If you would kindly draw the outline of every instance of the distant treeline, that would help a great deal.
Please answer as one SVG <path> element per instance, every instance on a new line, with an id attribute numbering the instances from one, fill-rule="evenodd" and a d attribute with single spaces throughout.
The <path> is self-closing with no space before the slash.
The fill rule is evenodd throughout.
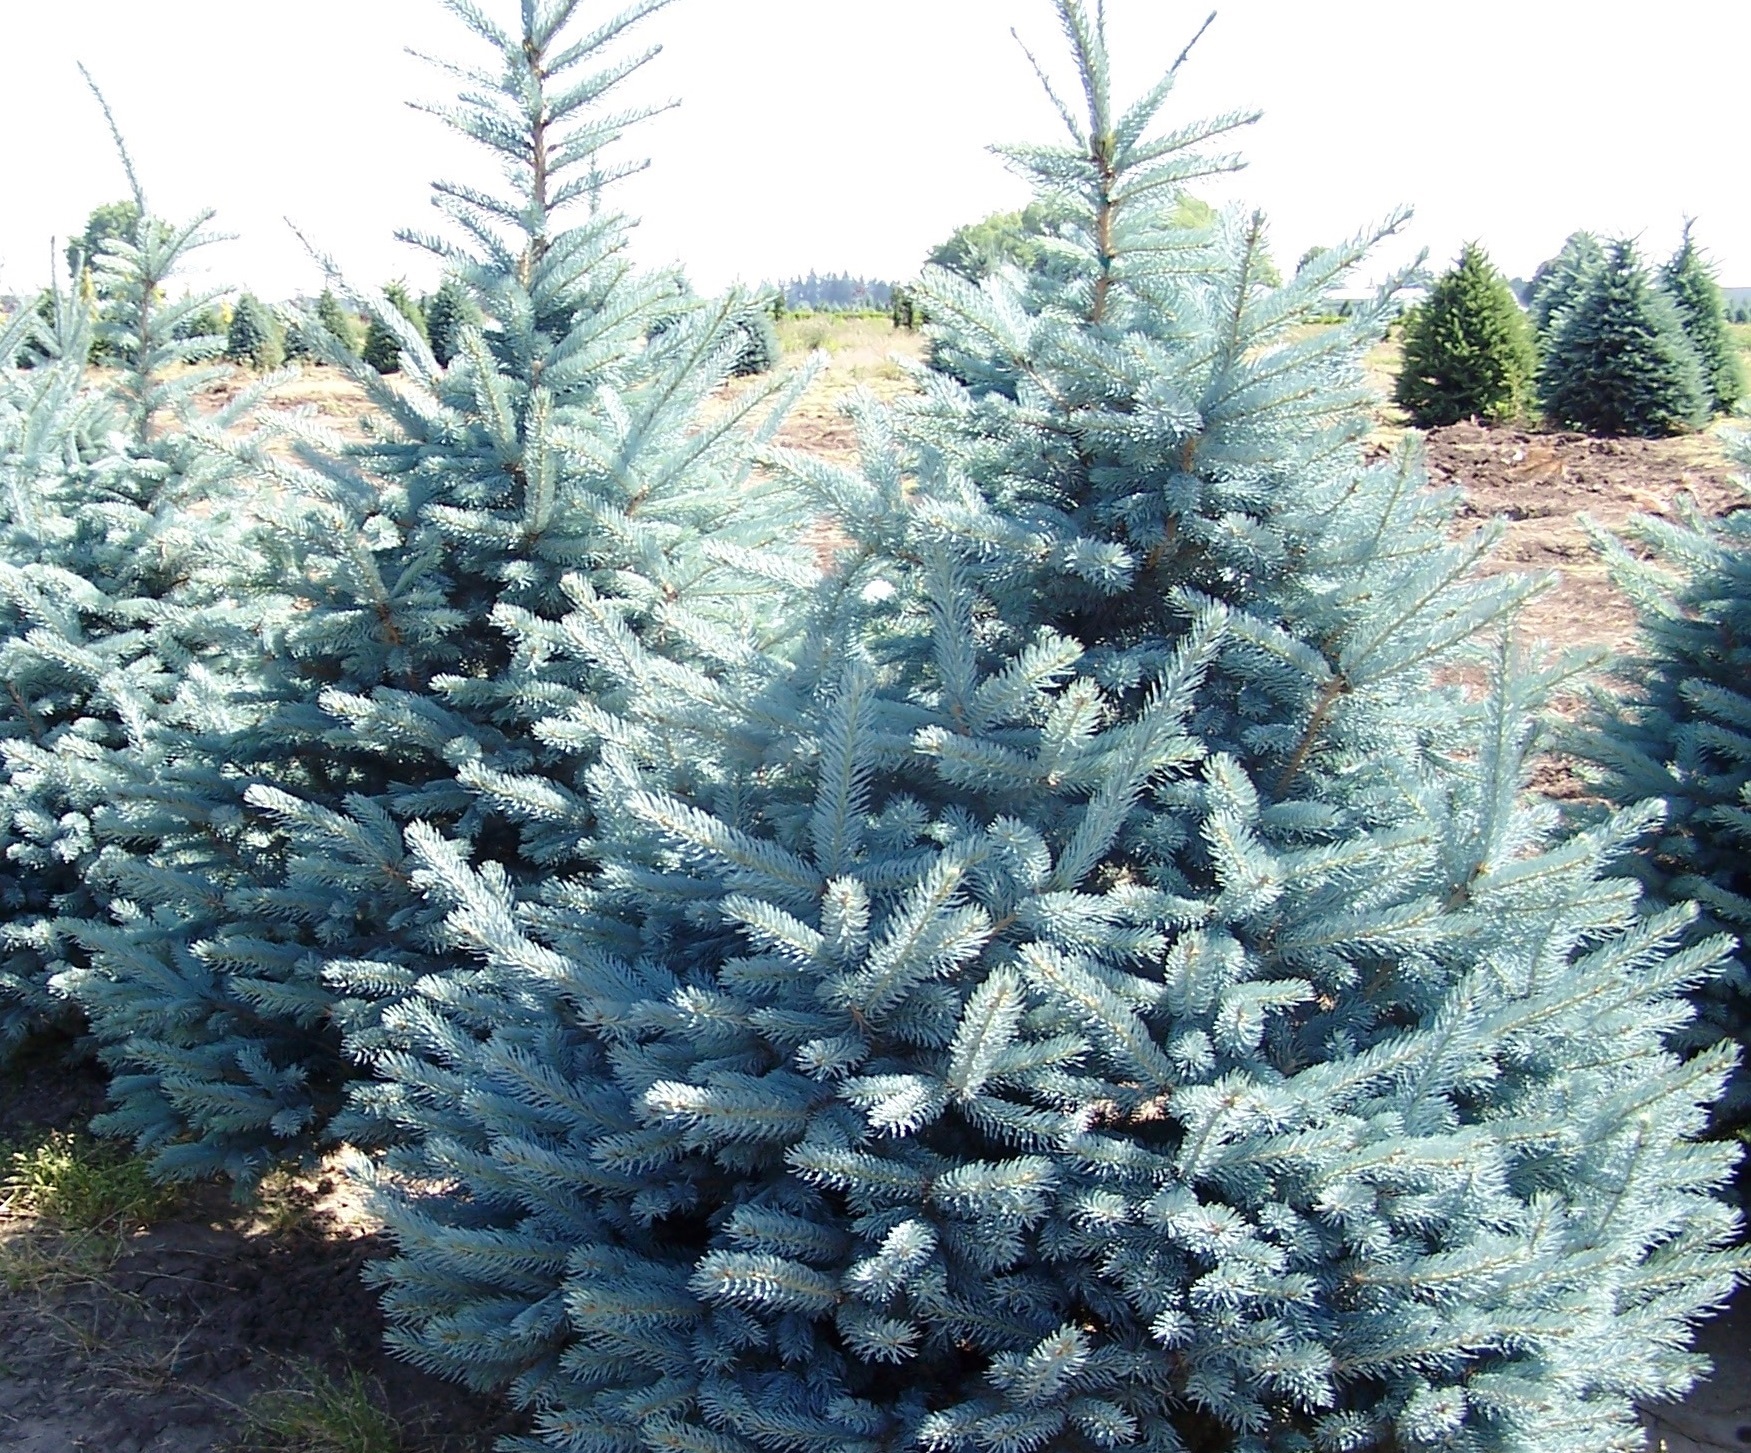
<path id="1" fill-rule="evenodd" d="M 805 277 L 800 277 L 775 285 L 783 295 L 787 308 L 822 311 L 887 310 L 891 303 L 893 283 L 854 276 L 847 273 L 821 275 L 812 271 Z"/>

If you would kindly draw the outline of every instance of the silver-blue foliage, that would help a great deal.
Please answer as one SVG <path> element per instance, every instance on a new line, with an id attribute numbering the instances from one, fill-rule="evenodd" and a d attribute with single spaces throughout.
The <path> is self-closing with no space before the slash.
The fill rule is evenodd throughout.
<path id="1" fill-rule="evenodd" d="M 861 465 L 785 460 L 837 548 L 807 600 L 809 636 L 739 709 L 710 674 L 667 671 L 643 645 L 576 617 L 569 651 L 622 672 L 586 723 L 601 755 L 580 785 L 595 841 L 593 870 L 520 885 L 455 837 L 417 826 L 408 846 L 453 947 L 479 961 L 468 1004 L 421 984 L 385 1017 L 376 1101 L 405 1137 L 367 1176 L 401 1253 L 380 1270 L 394 1342 L 419 1364 L 537 1408 L 536 1446 L 590 1453 L 803 1453 L 1256 1450 L 1640 1448 L 1634 1403 L 1679 1394 L 1700 1370 L 1687 1331 L 1733 1284 L 1732 1149 L 1696 1141 L 1732 1063 L 1724 1049 L 1681 1060 L 1666 1048 L 1728 952 L 1722 937 L 1688 940 L 1689 905 L 1647 911 L 1617 866 L 1653 818 L 1638 807 L 1573 837 L 1523 784 L 1544 695 L 1568 667 L 1531 665 L 1512 639 L 1515 607 L 1536 583 L 1476 570 L 1496 532 L 1453 540 L 1454 496 L 1428 488 L 1415 445 L 1375 460 L 1360 362 L 1389 304 L 1328 332 L 1303 326 L 1369 239 L 1325 253 L 1284 288 L 1259 283 L 1263 225 L 1237 216 L 1204 233 L 1175 225 L 1172 204 L 1237 118 L 1158 132 L 1173 75 L 1123 113 L 1112 104 L 1102 15 L 1058 0 L 1083 94 L 1059 106 L 1069 142 L 1008 152 L 1064 221 L 1042 267 L 973 285 L 938 272 L 924 279 L 936 359 L 915 402 L 860 408 Z"/>
<path id="2" fill-rule="evenodd" d="M 391 386 L 307 318 L 310 347 L 367 392 L 381 417 L 371 438 L 349 446 L 308 420 L 285 420 L 281 445 L 230 444 L 257 482 L 266 543 L 260 568 L 239 587 L 261 604 L 254 647 L 222 683 L 211 730 L 189 741 L 183 771 L 136 781 L 102 869 L 116 903 L 110 921 L 77 925 L 94 963 L 72 981 L 117 1076 L 104 1131 L 133 1138 L 168 1176 L 227 1175 L 245 1190 L 278 1160 L 308 1154 L 336 1132 L 367 1140 L 377 1133 L 365 1098 L 337 1129 L 347 1088 L 376 1043 L 376 1020 L 418 982 L 466 986 L 474 969 L 436 934 L 444 911 L 423 898 L 402 837 L 409 823 L 436 824 L 517 881 L 537 880 L 590 852 L 579 776 L 590 754 L 531 725 L 619 686 L 582 657 L 555 652 L 548 635 L 580 604 L 676 660 L 717 660 L 726 670 L 784 636 L 781 604 L 748 569 L 787 528 L 751 457 L 782 405 L 783 380 L 714 400 L 736 359 L 738 299 L 693 306 L 649 344 L 649 322 L 675 298 L 674 278 L 630 263 L 625 219 L 598 205 L 619 168 L 608 153 L 630 119 L 606 109 L 617 86 L 647 58 L 616 51 L 623 34 L 664 2 L 648 0 L 591 31 L 575 23 L 578 3 L 528 4 L 509 30 L 462 0 L 449 6 L 485 43 L 489 68 L 462 74 L 462 100 L 436 113 L 503 164 L 502 190 L 438 185 L 436 200 L 461 240 L 422 236 L 475 305 L 447 367 L 406 327 L 400 379 Z M 394 309 L 353 302 L 399 326 Z"/>
<path id="3" fill-rule="evenodd" d="M 50 318 L 25 309 L 0 336 L 0 360 L 33 364 L 0 371 L 0 670 L 6 685 L 0 704 L 0 897 L 6 916 L 0 986 L 0 1056 L 43 1028 L 78 1024 L 72 1006 L 53 986 L 84 969 L 86 959 L 64 923 L 102 910 L 103 896 L 93 885 L 107 816 L 130 778 L 161 770 L 199 718 L 202 674 L 233 651 L 251 607 L 234 595 L 235 581 L 257 561 L 231 460 L 202 444 L 199 432 L 242 428 L 261 392 L 248 388 L 193 429 L 196 395 L 223 371 L 198 366 L 218 341 L 184 334 L 211 295 L 167 301 L 164 293 L 192 251 L 208 241 L 205 216 L 178 227 L 151 216 L 136 182 L 137 227 L 86 263 L 100 307 L 76 295 L 55 295 Z M 101 379 L 86 365 L 96 340 L 113 369 Z"/>

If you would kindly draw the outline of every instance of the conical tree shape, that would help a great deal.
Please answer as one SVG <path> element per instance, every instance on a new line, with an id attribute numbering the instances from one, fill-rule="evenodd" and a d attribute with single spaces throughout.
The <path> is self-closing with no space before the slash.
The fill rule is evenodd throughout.
<path id="1" fill-rule="evenodd" d="M 456 278 L 447 278 L 427 301 L 422 311 L 434 358 L 439 364 L 447 367 L 459 353 L 462 328 L 479 325 L 483 321 L 466 288 Z"/>
<path id="2" fill-rule="evenodd" d="M 225 357 L 234 362 L 263 372 L 277 367 L 285 360 L 284 340 L 280 326 L 270 310 L 254 295 L 246 292 L 239 297 L 235 305 L 227 333 Z"/>
<path id="3" fill-rule="evenodd" d="M 1403 361 L 1394 396 L 1421 427 L 1444 426 L 1472 417 L 1498 423 L 1520 417 L 1531 403 L 1537 356 L 1526 319 L 1504 279 L 1478 245 L 1468 243 L 1455 267 L 1437 281 L 1428 299 L 1414 309 L 1405 323 Z"/>
<path id="4" fill-rule="evenodd" d="M 1715 277 L 1695 245 L 1689 224 L 1685 226 L 1681 248 L 1660 272 L 1660 283 L 1677 307 L 1686 335 L 1701 365 L 1712 413 L 1731 413 L 1745 392 L 1743 366 L 1738 345 L 1728 330 L 1723 296 Z"/>
<path id="5" fill-rule="evenodd" d="M 1561 314 L 1575 301 L 1593 271 L 1606 262 L 1605 248 L 1593 234 L 1581 230 L 1568 237 L 1557 255 L 1539 265 L 1529 285 L 1528 314 L 1537 335 L 1543 341 Z"/>
<path id="6" fill-rule="evenodd" d="M 782 348 L 771 313 L 763 307 L 746 310 L 734 323 L 742 343 L 733 362 L 732 372 L 737 376 L 747 377 L 770 373 L 781 364 Z"/>
<path id="7" fill-rule="evenodd" d="M 1646 818 L 1560 842 L 1548 806 L 1517 791 L 1541 683 L 1494 638 L 1530 585 L 1473 573 L 1492 536 L 1451 540 L 1453 498 L 1428 491 L 1415 452 L 1370 466 L 1360 360 L 1382 311 L 1311 338 L 1304 324 L 1362 248 L 1336 248 L 1283 290 L 1259 285 L 1260 225 L 1185 232 L 1169 210 L 1178 185 L 1216 166 L 1196 150 L 1233 120 L 1152 132 L 1169 84 L 1116 111 L 1099 15 L 1062 0 L 1087 112 L 1060 107 L 1071 141 L 1006 153 L 1072 214 L 1049 273 L 924 281 L 938 349 L 955 370 L 891 413 L 865 407 L 862 468 L 790 460 L 842 535 L 794 666 L 720 729 L 743 745 L 706 794 L 685 779 L 690 733 L 712 698 L 632 671 L 591 792 L 600 876 L 518 892 L 460 842 L 417 831 L 420 866 L 509 1012 L 489 1026 L 426 994 L 409 999 L 402 1050 L 380 1061 L 415 1137 L 374 1174 L 400 1256 L 381 1270 L 396 1343 L 420 1363 L 483 1386 L 509 1382 L 551 1448 L 769 1450 L 1627 1448 L 1639 1445 L 1633 1399 L 1686 1385 L 1685 1328 L 1731 1288 L 1734 1218 L 1714 1197 L 1734 1154 L 1689 1143 L 1727 1068 L 1720 1052 L 1680 1067 L 1660 1044 L 1725 944 L 1675 951 L 1687 913 L 1640 918 L 1633 885 L 1602 876 Z M 1498 684 L 1483 702 L 1437 682 L 1490 646 Z"/>
<path id="8" fill-rule="evenodd" d="M 342 349 L 350 353 L 359 346 L 355 320 L 342 306 L 331 288 L 325 288 L 318 298 L 315 309 L 316 319 Z"/>
<path id="9" fill-rule="evenodd" d="M 393 374 L 401 370 L 406 336 L 409 330 L 423 343 L 430 344 L 426 319 L 403 282 L 394 280 L 385 286 L 382 296 L 385 306 L 379 305 L 370 312 L 360 353 L 363 361 L 380 374 Z"/>
<path id="10" fill-rule="evenodd" d="M 456 12 L 491 45 L 503 86 L 462 100 L 446 118 L 503 156 L 513 182 L 504 198 L 446 185 L 438 196 L 473 248 L 432 240 L 483 321 L 460 329 L 458 356 L 443 370 L 391 299 L 355 300 L 389 330 L 402 359 L 397 387 L 329 340 L 327 362 L 348 371 L 381 413 L 371 439 L 337 455 L 327 434 L 288 421 L 291 449 L 244 451 L 278 552 L 238 588 L 264 603 L 256 647 L 214 691 L 213 726 L 184 754 L 186 773 L 136 782 L 123 803 L 127 820 L 152 851 L 131 853 L 123 835 L 101 865 L 117 907 L 112 921 L 72 925 L 94 964 L 72 982 L 116 1075 L 105 1131 L 135 1139 L 166 1176 L 230 1175 L 245 1192 L 268 1167 L 326 1145 L 349 1088 L 379 1044 L 379 1019 L 417 984 L 460 1005 L 475 967 L 441 932 L 442 906 L 424 903 L 403 832 L 418 821 L 469 840 L 513 882 L 550 880 L 591 857 L 589 833 L 572 811 L 594 750 L 597 666 L 647 637 L 663 661 L 756 659 L 784 633 L 783 594 L 747 572 L 801 530 L 752 473 L 764 413 L 786 384 L 752 389 L 726 410 L 711 398 L 732 367 L 741 299 L 674 310 L 674 279 L 628 266 L 626 221 L 605 211 L 565 224 L 618 170 L 602 156 L 626 123 L 593 106 L 628 70 L 610 49 L 650 4 L 597 32 L 569 33 L 575 5 L 529 5 L 511 33 L 464 6 Z M 356 1140 L 386 1133 L 365 1106 L 342 1128 Z M 783 545 L 770 567 L 783 575 L 802 546 Z M 654 344 L 645 333 L 663 309 L 674 323 Z M 572 715 L 536 733 L 534 717 Z"/>
<path id="11" fill-rule="evenodd" d="M 1702 426 L 1707 416 L 1707 392 L 1702 370 L 1674 304 L 1652 284 L 1629 241 L 1619 241 L 1557 320 L 1539 369 L 1540 402 L 1550 422 L 1594 434 L 1656 437 Z"/>
<path id="12" fill-rule="evenodd" d="M 57 976 L 80 971 L 85 958 L 63 922 L 103 909 L 99 869 L 107 821 L 133 776 L 166 771 L 168 744 L 185 740 L 201 692 L 184 689 L 232 645 L 253 608 L 230 593 L 240 560 L 248 558 L 248 516 L 233 493 L 231 461 L 186 434 L 197 394 L 225 371 L 187 367 L 214 346 L 195 326 L 214 301 L 209 293 L 166 304 L 164 293 L 190 252 L 206 242 L 203 218 L 176 228 L 150 216 L 142 197 L 132 207 L 129 234 L 107 237 L 87 272 L 105 303 L 97 332 L 116 370 L 96 380 L 84 370 L 92 341 L 92 315 L 83 305 L 60 299 L 54 329 L 36 343 L 40 364 L 22 376 L 0 370 L 0 670 L 8 686 L 0 702 L 0 899 L 6 907 L 0 975 L 0 1059 L 35 1031 L 73 1022 L 74 1005 L 51 991 Z M 247 390 L 202 427 L 236 430 L 256 401 Z M 37 323 L 27 314 L 0 341 L 0 358 L 12 358 L 19 331 Z"/>
<path id="13" fill-rule="evenodd" d="M 1633 685 L 1626 695 L 1598 694 L 1582 750 L 1598 769 L 1601 795 L 1623 806 L 1655 798 L 1665 804 L 1665 816 L 1642 850 L 1627 862 L 1658 903 L 1700 903 L 1706 929 L 1731 933 L 1742 945 L 1730 973 L 1701 987 L 1699 1020 L 1683 1029 L 1679 1043 L 1691 1053 L 1723 1041 L 1737 1045 L 1742 1059 L 1733 1088 L 1717 1109 L 1717 1127 L 1727 1131 L 1751 1125 L 1751 978 L 1743 945 L 1751 942 L 1751 522 L 1742 512 L 1705 520 L 1693 512 L 1677 520 L 1638 516 L 1630 524 L 1635 550 L 1602 536 L 1614 579 L 1636 602 L 1641 625 L 1637 651 L 1614 675 Z M 1751 467 L 1751 439 L 1734 445 L 1739 461 Z"/>

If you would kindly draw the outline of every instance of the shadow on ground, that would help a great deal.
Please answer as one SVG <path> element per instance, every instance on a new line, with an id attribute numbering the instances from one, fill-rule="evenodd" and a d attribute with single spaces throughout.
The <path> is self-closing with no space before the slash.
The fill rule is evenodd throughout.
<path id="1" fill-rule="evenodd" d="M 476 1453 L 517 1425 L 499 1402 L 470 1395 L 391 1358 L 382 1347 L 382 1318 L 360 1270 L 389 1248 L 347 1204 L 333 1178 L 317 1175 L 277 1187 L 269 1205 L 253 1213 L 234 1207 L 217 1189 L 203 1189 L 150 1228 L 119 1228 L 114 1236 L 73 1236 L 14 1215 L 0 1218 L 0 1447 L 11 1453 L 214 1453 L 251 1444 L 249 1411 L 265 1393 L 360 1374 L 375 1404 L 403 1428 L 398 1453 Z M 93 1066 L 71 1067 L 45 1051 L 0 1080 L 0 1138 L 15 1142 L 43 1129 L 78 1129 L 103 1102 L 102 1080 Z"/>

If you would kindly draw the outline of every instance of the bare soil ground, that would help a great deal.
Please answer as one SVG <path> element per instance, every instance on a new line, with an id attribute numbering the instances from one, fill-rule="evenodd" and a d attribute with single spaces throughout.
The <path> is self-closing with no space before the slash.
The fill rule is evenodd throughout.
<path id="1" fill-rule="evenodd" d="M 398 1425 L 397 1453 L 483 1453 L 516 1422 L 496 1401 L 470 1396 L 387 1355 L 374 1294 L 361 1281 L 362 1267 L 388 1249 L 336 1176 L 283 1178 L 253 1210 L 233 1206 L 216 1187 L 197 1190 L 152 1225 L 119 1224 L 95 1235 L 64 1232 L 24 1212 L 0 1213 L 0 1447 L 11 1453 L 207 1453 L 246 1448 L 283 1449 L 287 1453 L 344 1453 L 340 1444 L 268 1440 L 258 1418 L 276 1392 L 303 1398 L 313 1386 L 334 1386 L 356 1374 L 387 1425 Z M 104 1100 L 100 1075 L 47 1050 L 0 1079 L 0 1129 L 14 1143 L 40 1130 L 81 1128 Z M 345 1444 L 346 1453 L 391 1453 L 391 1444 Z"/>
<path id="2" fill-rule="evenodd" d="M 1530 604 L 1525 624 L 1529 633 L 1560 647 L 1599 646 L 1621 651 L 1632 644 L 1635 621 L 1629 602 L 1612 584 L 1582 521 L 1587 518 L 1619 538 L 1632 514 L 1674 517 L 1677 504 L 1686 495 L 1704 514 L 1721 515 L 1751 503 L 1716 433 L 1664 439 L 1595 439 L 1575 434 L 1530 432 L 1465 423 L 1430 432 L 1426 441 L 1431 482 L 1459 487 L 1465 495 L 1458 522 L 1469 528 L 1498 517 L 1506 522 L 1506 538 L 1488 568 L 1497 571 L 1558 572 L 1554 587 Z"/>
<path id="3" fill-rule="evenodd" d="M 285 1181 L 255 1210 L 240 1210 L 210 1191 L 196 1192 L 154 1225 L 124 1227 L 109 1241 L 75 1241 L 25 1215 L 0 1213 L 0 1448 L 10 1453 L 192 1453 L 259 1446 L 289 1453 L 473 1453 L 516 1422 L 501 1406 L 425 1376 L 385 1354 L 375 1297 L 360 1284 L 360 1269 L 387 1247 L 337 1176 L 319 1174 Z M 1608 441 L 1463 424 L 1427 436 L 1431 481 L 1464 491 L 1460 528 L 1504 517 L 1507 536 L 1490 569 L 1558 572 L 1555 583 L 1532 605 L 1528 628 L 1554 646 L 1622 648 L 1632 639 L 1633 614 L 1605 574 L 1579 520 L 1583 515 L 1616 532 L 1633 513 L 1669 513 L 1682 493 L 1710 514 L 1741 507 L 1745 499 L 1716 436 L 1653 441 Z M 920 341 L 876 318 L 837 323 L 801 317 L 780 325 L 790 364 L 817 350 L 825 354 L 821 373 L 784 425 L 778 442 L 842 462 L 856 458 L 856 435 L 840 406 L 853 389 L 892 399 L 907 387 L 902 360 L 918 357 Z M 1703 1343 L 1722 1369 L 1683 1405 L 1649 1413 L 1650 1445 L 1674 1453 L 1717 1453 L 1751 1444 L 1751 1296 L 1702 1330 Z M 262 1441 L 249 1412 L 276 1389 L 354 1375 L 402 1431 L 388 1442 Z M 76 1129 L 102 1104 L 100 1077 L 47 1056 L 0 1078 L 0 1140 L 16 1141 L 36 1128 Z M 309 408 L 344 435 L 361 436 L 369 407 L 355 387 L 319 368 L 281 392 L 276 408 Z M 1539 785 L 1563 795 L 1576 787 L 1560 763 L 1552 763 Z M 1380 383 L 1390 380 L 1390 345 L 1369 361 Z M 1388 446 L 1403 424 L 1386 408 L 1379 439 Z"/>

